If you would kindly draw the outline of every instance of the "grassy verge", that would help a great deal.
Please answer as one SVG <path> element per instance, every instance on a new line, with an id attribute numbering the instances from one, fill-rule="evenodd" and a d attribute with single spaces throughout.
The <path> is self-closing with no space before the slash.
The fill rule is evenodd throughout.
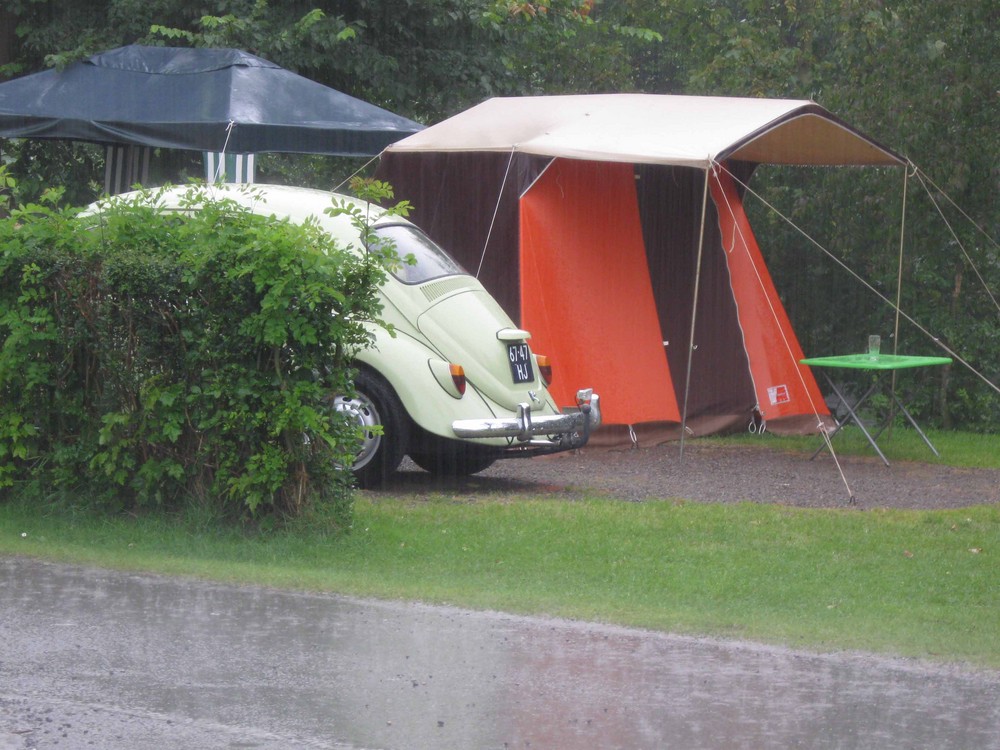
<path id="1" fill-rule="evenodd" d="M 917 432 L 911 428 L 894 427 L 891 433 L 884 434 L 877 439 L 880 448 L 890 461 L 912 461 L 961 467 L 1000 469 L 1000 435 L 931 430 L 924 431 L 941 455 L 937 457 L 930 451 Z M 716 438 L 702 438 L 695 442 L 723 445 L 744 445 L 765 446 L 771 449 L 810 454 L 821 445 L 822 439 L 818 435 L 798 436 L 778 436 L 766 431 L 762 436 L 747 433 Z M 833 437 L 833 446 L 838 455 L 851 455 L 872 456 L 876 455 L 860 430 L 852 424 Z"/>
<path id="2" fill-rule="evenodd" d="M 246 535 L 193 522 L 159 518 L 109 519 L 65 512 L 47 514 L 19 503 L 0 504 L 0 554 L 26 554 L 50 559 L 282 587 L 408 599 L 593 620 L 678 632 L 737 637 L 815 649 L 856 649 L 1000 667 L 1000 594 L 997 555 L 1000 550 L 1000 508 L 993 506 L 950 511 L 805 510 L 770 506 L 653 502 L 638 504 L 596 499 L 567 502 L 524 497 L 435 497 L 428 500 L 363 496 L 357 501 L 354 528 L 343 537 L 324 533 L 322 519 L 305 520 L 292 528 L 265 535 Z"/>

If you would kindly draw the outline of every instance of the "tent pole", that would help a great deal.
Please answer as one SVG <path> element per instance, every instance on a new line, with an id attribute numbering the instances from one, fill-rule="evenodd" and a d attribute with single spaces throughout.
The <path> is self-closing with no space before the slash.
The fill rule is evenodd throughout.
<path id="1" fill-rule="evenodd" d="M 681 426 L 680 449 L 680 457 L 683 458 L 687 425 L 688 400 L 690 387 L 696 325 L 700 280 L 705 233 L 705 228 L 709 190 L 709 180 L 712 167 L 709 159 L 709 165 L 705 170 L 705 174 L 698 246 L 696 264 L 696 271 L 693 294 L 692 309 L 689 343 Z"/>
<path id="2" fill-rule="evenodd" d="M 893 355 L 898 354 L 902 284 L 904 256 L 907 196 L 910 163 L 904 169 L 904 177 L 902 197 L 900 234 L 897 276 L 897 288 L 893 337 Z M 894 406 L 897 381 L 897 370 L 892 370 L 890 383 L 891 402 Z M 893 407 L 889 425 L 889 435 L 891 438 L 895 410 Z"/>
<path id="3" fill-rule="evenodd" d="M 907 191 L 909 175 L 909 168 L 904 169 L 904 178 L 902 198 L 900 237 L 897 278 L 897 290 L 893 338 L 894 342 L 893 349 L 894 354 L 898 353 L 898 337 L 899 333 L 903 266 L 905 239 L 906 211 L 907 207 Z"/>

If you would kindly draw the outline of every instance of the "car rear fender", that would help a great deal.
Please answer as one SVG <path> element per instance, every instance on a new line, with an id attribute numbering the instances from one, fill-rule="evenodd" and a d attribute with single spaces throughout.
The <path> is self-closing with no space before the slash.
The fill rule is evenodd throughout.
<path id="1" fill-rule="evenodd" d="M 440 384 L 431 369 L 430 361 L 442 359 L 440 355 L 413 337 L 397 330 L 395 336 L 391 336 L 383 329 L 375 329 L 375 344 L 359 352 L 355 359 L 378 373 L 390 384 L 412 420 L 424 430 L 443 437 L 455 438 L 452 423 L 459 419 L 479 419 L 497 416 L 495 407 L 486 401 L 474 387 L 469 386 L 462 398 L 456 398 Z"/>

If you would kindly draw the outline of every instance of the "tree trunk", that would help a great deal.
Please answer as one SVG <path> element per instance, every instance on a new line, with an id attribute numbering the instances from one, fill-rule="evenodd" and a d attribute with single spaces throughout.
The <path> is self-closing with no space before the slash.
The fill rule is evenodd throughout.
<path id="1" fill-rule="evenodd" d="M 0 66 L 6 65 L 14 60 L 14 50 L 16 38 L 15 32 L 16 26 L 16 22 L 15 18 L 11 12 L 7 10 L 0 10 Z"/>

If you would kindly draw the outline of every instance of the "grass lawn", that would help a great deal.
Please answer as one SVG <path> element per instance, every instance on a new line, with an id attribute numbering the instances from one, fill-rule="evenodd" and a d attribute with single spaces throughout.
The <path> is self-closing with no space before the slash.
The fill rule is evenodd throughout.
<path id="1" fill-rule="evenodd" d="M 53 560 L 305 590 L 420 600 L 470 607 L 577 618 L 677 632 L 742 638 L 819 650 L 854 649 L 1000 668 L 1000 506 L 984 506 L 948 511 L 804 509 L 765 505 L 719 505 L 669 501 L 634 503 L 598 498 L 573 501 L 465 493 L 420 499 L 361 494 L 356 502 L 354 527 L 346 534 L 329 533 L 322 518 L 303 519 L 280 531 L 250 534 L 190 518 L 161 516 L 105 518 L 65 509 L 41 509 L 14 502 L 0 503 L 0 554 L 23 554 Z"/>
<path id="2" fill-rule="evenodd" d="M 927 429 L 926 434 L 941 456 L 934 456 L 917 432 L 907 426 L 894 428 L 878 437 L 877 443 L 890 462 L 911 461 L 960 467 L 1000 469 L 1000 435 L 977 434 Z M 817 435 L 797 436 L 778 436 L 768 432 L 761 436 L 744 433 L 722 437 L 701 438 L 693 444 L 706 443 L 725 445 L 741 445 L 766 446 L 771 449 L 812 454 L 823 442 Z M 832 438 L 833 446 L 838 455 L 851 455 L 872 456 L 876 455 L 860 430 L 852 424 Z"/>

